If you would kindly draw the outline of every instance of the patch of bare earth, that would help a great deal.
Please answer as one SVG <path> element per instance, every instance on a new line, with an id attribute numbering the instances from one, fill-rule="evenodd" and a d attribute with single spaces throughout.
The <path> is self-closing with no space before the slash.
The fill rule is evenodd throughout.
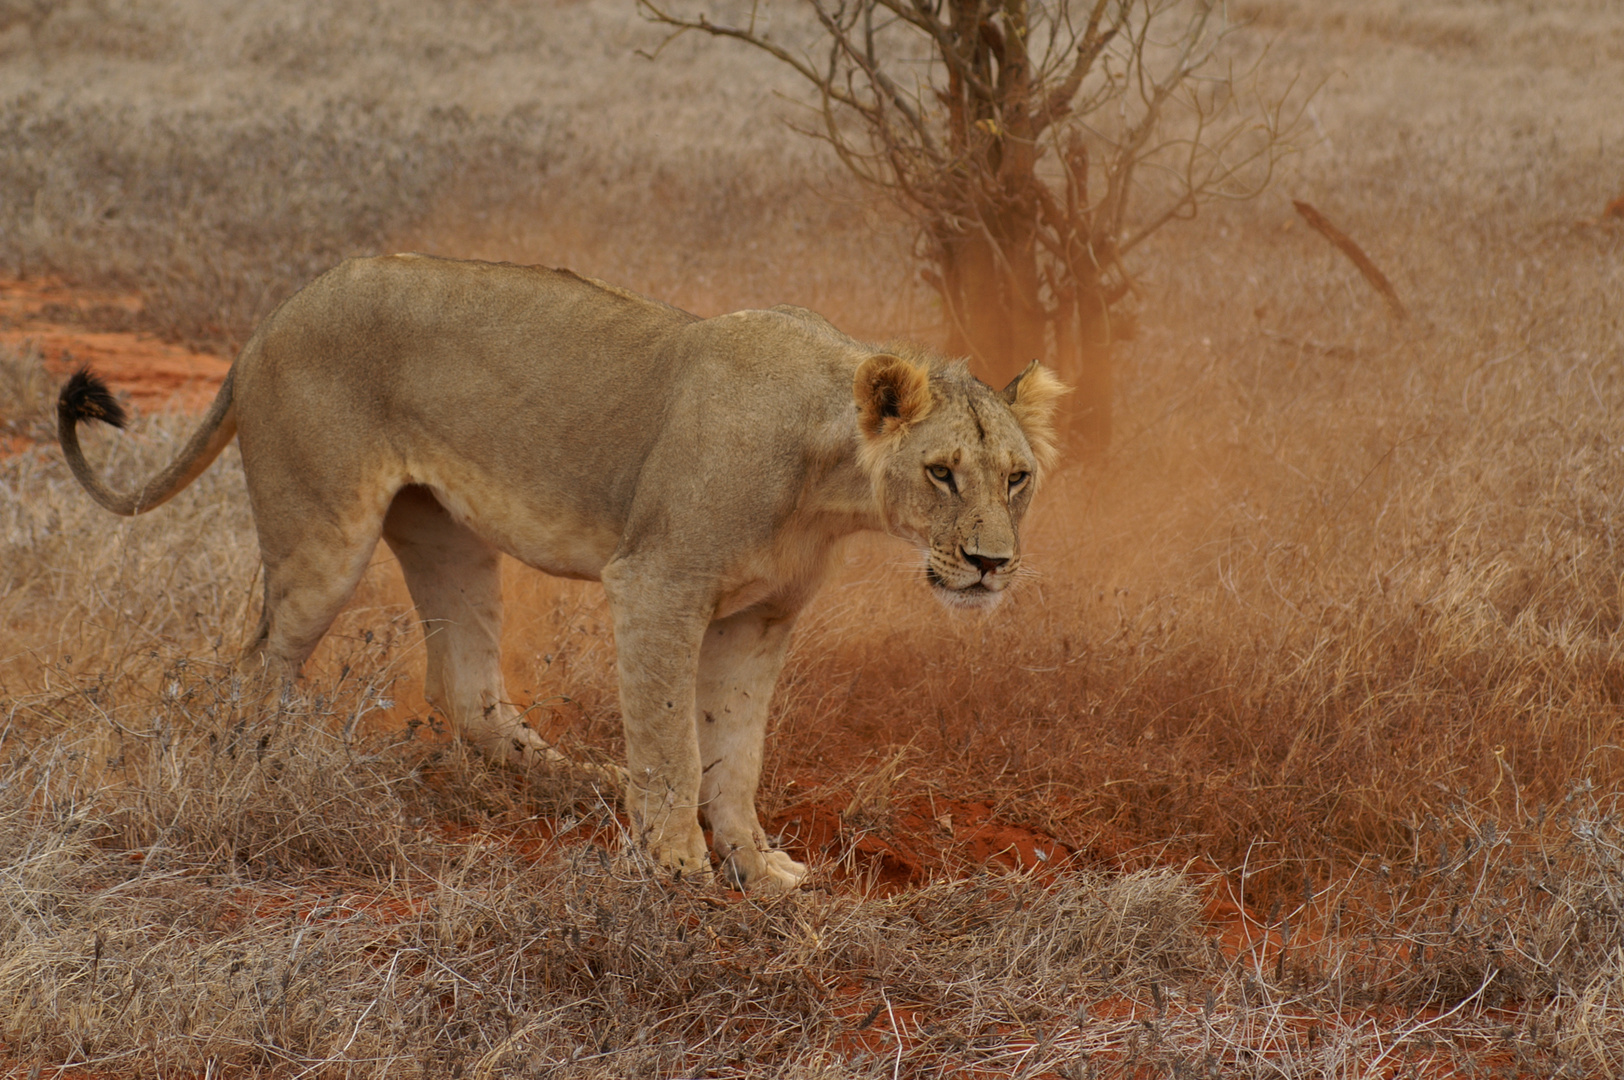
<path id="1" fill-rule="evenodd" d="M 68 285 L 58 280 L 0 278 L 0 342 L 16 351 L 37 354 L 52 377 L 60 379 L 81 366 L 89 366 L 109 380 L 141 411 L 172 410 L 196 413 L 212 399 L 230 366 L 227 360 L 163 340 L 151 329 L 142 300 L 134 294 Z"/>

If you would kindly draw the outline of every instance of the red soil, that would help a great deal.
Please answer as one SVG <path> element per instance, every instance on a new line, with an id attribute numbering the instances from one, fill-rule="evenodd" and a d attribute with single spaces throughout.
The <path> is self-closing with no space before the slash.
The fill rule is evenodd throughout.
<path id="1" fill-rule="evenodd" d="M 1074 852 L 1040 830 L 996 820 L 987 804 L 922 795 L 896 807 L 880 822 L 861 824 L 845 821 L 839 801 L 803 802 L 783 811 L 766 825 L 794 857 L 822 864 L 836 859 L 836 876 L 870 881 L 878 892 L 889 892 L 945 874 L 957 874 L 981 866 L 1041 872 L 1070 864 Z"/>
<path id="2" fill-rule="evenodd" d="M 37 348 L 51 374 L 63 377 L 79 366 L 89 365 L 139 409 L 149 411 L 175 408 L 199 412 L 212 398 L 230 366 L 226 360 L 169 343 L 138 329 L 145 321 L 141 302 L 133 296 L 102 290 L 86 290 L 49 279 L 21 281 L 0 278 L 0 342 L 15 348 Z"/>

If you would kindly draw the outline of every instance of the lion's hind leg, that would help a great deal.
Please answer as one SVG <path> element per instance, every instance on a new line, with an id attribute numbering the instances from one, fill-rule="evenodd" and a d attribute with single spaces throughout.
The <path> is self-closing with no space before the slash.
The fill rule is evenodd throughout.
<path id="1" fill-rule="evenodd" d="M 455 521 L 427 488 L 409 485 L 396 494 L 384 522 L 383 535 L 399 562 L 425 632 L 427 659 L 425 697 L 449 718 L 458 734 L 488 758 L 526 765 L 559 757 L 524 721 L 507 696 L 500 661 L 500 636 L 503 612 L 499 552 L 471 530 Z"/>
<path id="2" fill-rule="evenodd" d="M 290 684 L 353 593 L 370 560 L 378 538 L 378 524 L 353 523 L 349 531 L 318 521 L 289 522 L 289 528 L 274 528 L 262 519 L 259 523 L 264 577 L 263 609 L 258 629 L 238 663 L 239 673 L 256 685 L 261 701 L 267 704 Z"/>

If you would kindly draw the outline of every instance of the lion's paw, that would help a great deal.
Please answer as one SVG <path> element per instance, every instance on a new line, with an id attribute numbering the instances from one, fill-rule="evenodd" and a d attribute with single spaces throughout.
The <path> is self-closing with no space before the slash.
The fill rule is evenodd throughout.
<path id="1" fill-rule="evenodd" d="M 629 777 L 625 769 L 617 765 L 580 760 L 563 753 L 525 724 L 517 723 L 503 731 L 474 740 L 489 758 L 504 759 L 521 768 L 539 767 L 552 772 L 577 775 L 602 785 L 617 794 L 625 790 Z"/>
<path id="2" fill-rule="evenodd" d="M 791 858 L 785 852 L 774 850 L 762 851 L 750 850 L 734 850 L 723 862 L 727 878 L 734 887 L 751 891 L 771 894 L 792 891 L 798 887 L 808 874 L 808 866 Z"/>
<path id="3" fill-rule="evenodd" d="M 694 883 L 707 883 L 714 880 L 709 856 L 701 834 L 697 844 L 669 844 L 663 847 L 651 847 L 650 854 L 662 871 L 679 880 Z"/>
<path id="4" fill-rule="evenodd" d="M 779 888 L 787 891 L 798 887 L 807 876 L 809 872 L 807 865 L 793 859 L 784 852 L 775 850 L 765 853 L 767 876 L 775 882 Z"/>

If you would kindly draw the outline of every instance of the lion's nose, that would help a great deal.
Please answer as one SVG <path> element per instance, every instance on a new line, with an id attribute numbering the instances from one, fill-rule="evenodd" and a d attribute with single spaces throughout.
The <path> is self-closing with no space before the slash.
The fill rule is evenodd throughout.
<path id="1" fill-rule="evenodd" d="M 998 557 L 972 553 L 961 547 L 961 554 L 966 561 L 978 568 L 983 575 L 994 573 L 1010 560 L 1006 557 Z"/>

